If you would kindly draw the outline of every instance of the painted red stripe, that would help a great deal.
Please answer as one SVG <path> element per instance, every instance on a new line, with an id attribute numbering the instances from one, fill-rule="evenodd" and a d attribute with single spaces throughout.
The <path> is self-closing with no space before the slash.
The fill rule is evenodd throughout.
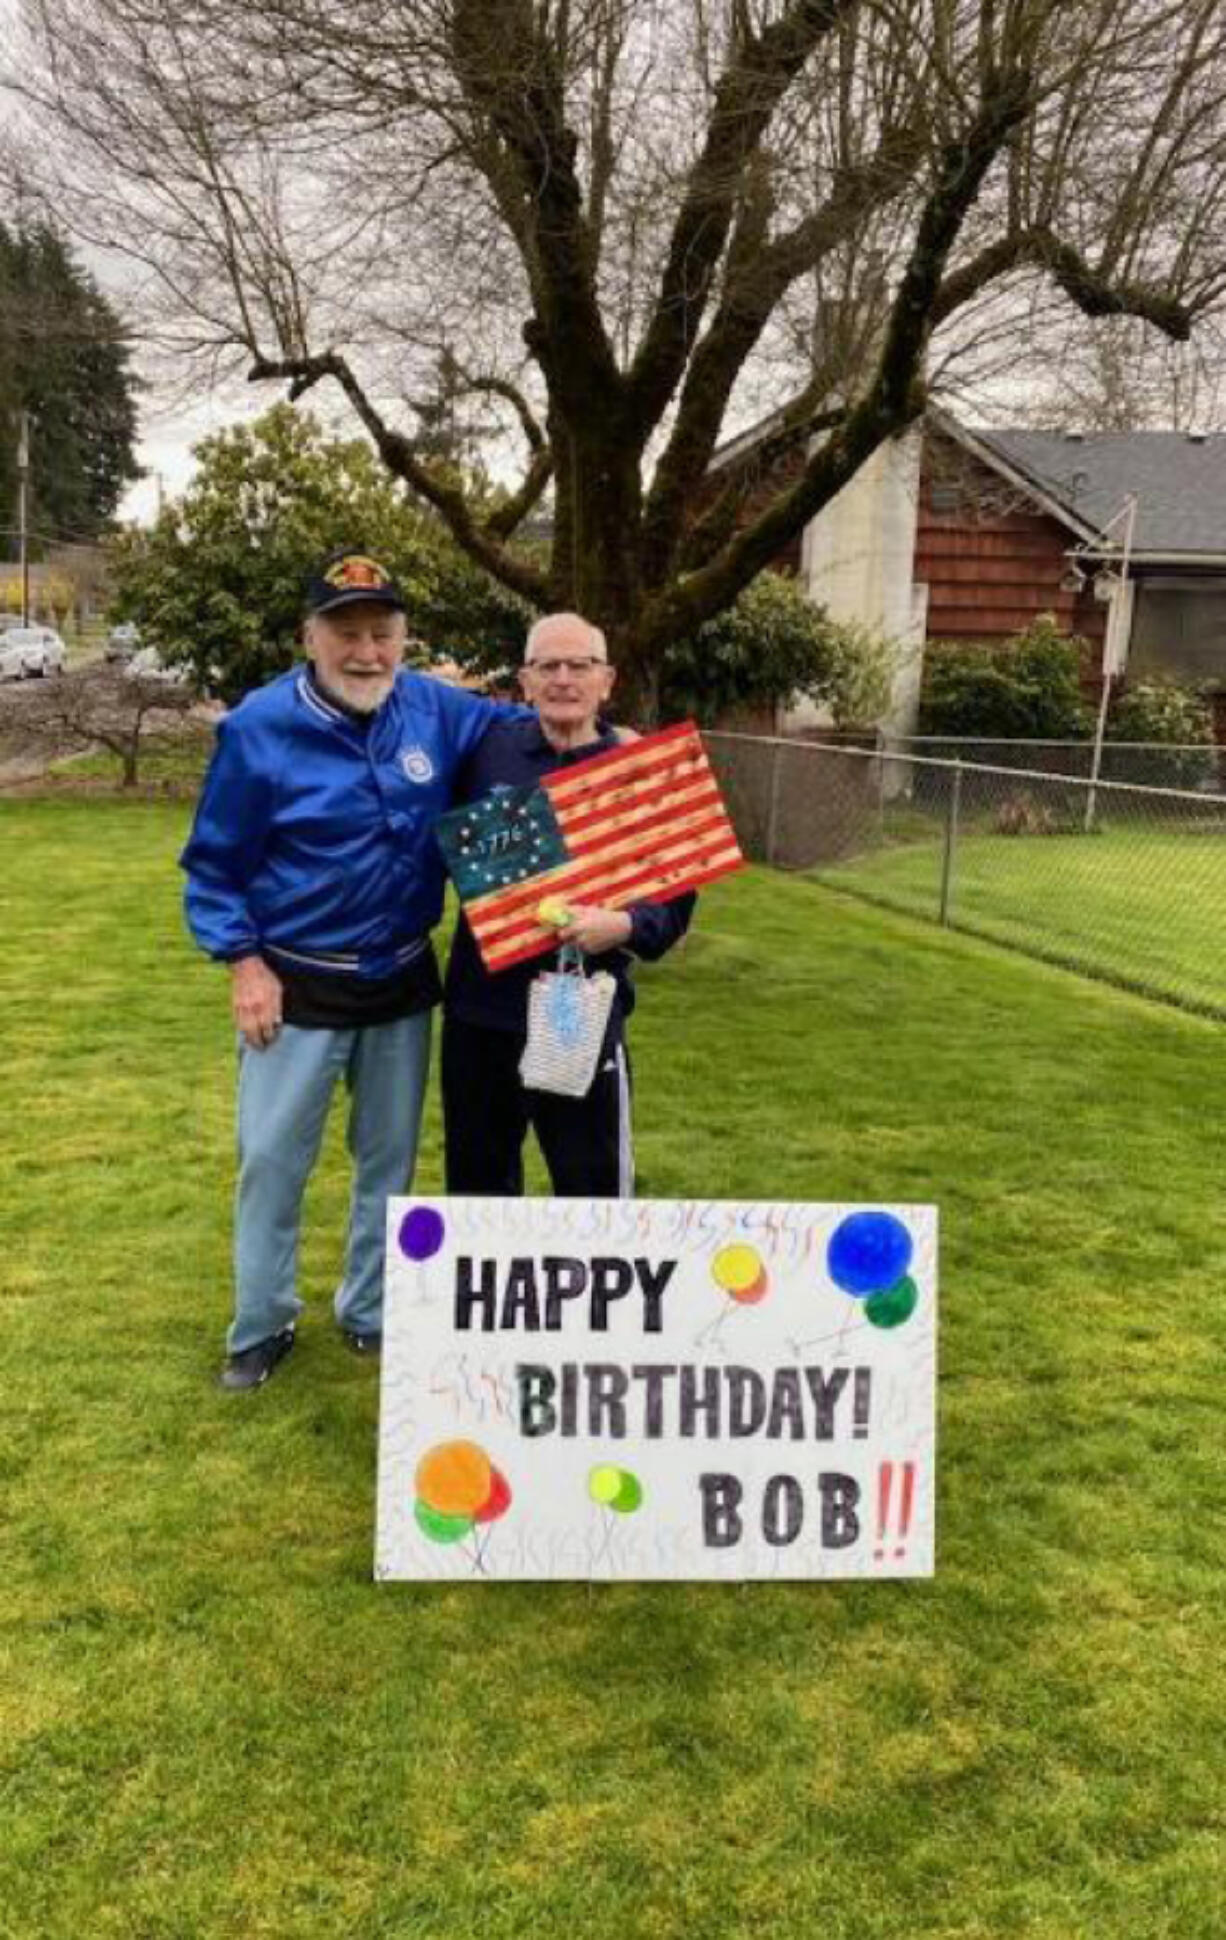
<path id="1" fill-rule="evenodd" d="M 572 863 L 469 902 L 467 912 L 471 925 L 486 932 L 527 910 L 534 912 L 543 897 L 564 894 L 579 886 L 593 889 L 607 882 L 613 882 L 643 855 L 655 851 L 658 861 L 675 856 L 679 860 L 710 846 L 712 838 L 735 842 L 734 834 L 721 808 L 704 814 L 690 826 L 670 832 L 666 824 L 642 832 L 615 855 L 608 854 L 608 845 L 589 860 L 577 857 Z"/>
<path id="2" fill-rule="evenodd" d="M 670 776 L 678 779 L 693 778 L 710 770 L 701 747 L 688 745 L 663 750 L 649 762 L 622 763 L 568 788 L 549 788 L 554 776 L 547 776 L 543 784 L 560 819 L 564 820 L 604 801 L 645 791 L 667 781 Z"/>
<path id="3" fill-rule="evenodd" d="M 601 827 L 617 816 L 628 817 L 642 810 L 653 810 L 663 802 L 675 803 L 678 807 L 697 801 L 705 794 L 719 800 L 719 793 L 713 774 L 699 775 L 691 771 L 680 777 L 673 772 L 659 786 L 608 797 L 588 810 L 567 810 L 557 818 L 569 848 L 574 846 L 572 838 L 595 827 Z"/>
<path id="4" fill-rule="evenodd" d="M 684 881 L 675 885 L 656 888 L 648 898 L 644 893 L 630 899 L 667 902 L 693 888 L 735 872 L 743 866 L 743 858 L 738 850 L 719 854 L 700 869 L 686 872 Z M 534 939 L 514 948 L 501 947 L 487 954 L 482 950 L 487 969 L 496 972 L 539 955 L 556 941 L 552 932 L 539 931 Z"/>
<path id="5" fill-rule="evenodd" d="M 542 784 L 550 794 L 562 795 L 569 792 L 572 784 L 603 768 L 619 763 L 631 765 L 646 758 L 650 760 L 657 750 L 692 736 L 699 738 L 696 724 L 687 722 L 654 732 L 632 743 L 623 744 L 546 776 Z"/>
<path id="6" fill-rule="evenodd" d="M 722 804 L 700 804 L 693 805 L 692 816 L 680 827 L 676 817 L 654 817 L 651 823 L 619 833 L 615 849 L 608 839 L 595 838 L 582 848 L 576 848 L 575 861 L 592 867 L 604 857 L 609 868 L 617 868 L 633 857 L 661 850 L 685 841 L 697 841 L 721 829 L 731 838 L 733 833 L 722 811 Z"/>
<path id="7" fill-rule="evenodd" d="M 680 878 L 680 887 L 684 889 L 694 870 L 702 867 L 711 855 L 729 850 L 741 858 L 734 837 L 729 829 L 719 829 L 699 842 L 668 845 L 645 868 L 638 866 L 641 858 L 632 859 L 625 867 L 585 872 L 596 890 L 597 900 L 605 906 L 620 907 L 627 900 L 648 899 L 643 885 L 657 879 Z M 469 922 L 478 940 L 490 947 L 529 931 L 538 936 L 552 934 L 535 919 L 535 902 L 528 908 L 488 910 L 479 917 L 473 904 L 468 909 Z M 573 879 L 551 886 L 551 893 L 564 892 L 574 886 Z"/>

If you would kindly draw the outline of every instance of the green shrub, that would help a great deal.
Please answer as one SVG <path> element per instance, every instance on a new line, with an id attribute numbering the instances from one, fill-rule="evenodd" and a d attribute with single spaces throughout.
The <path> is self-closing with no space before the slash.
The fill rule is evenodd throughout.
<path id="1" fill-rule="evenodd" d="M 1088 644 L 1077 636 L 1062 634 L 1052 615 L 1040 615 L 1029 628 L 1000 645 L 954 642 L 928 643 L 918 725 L 922 734 L 1001 739 L 1079 739 L 1087 737 L 1091 723 L 1080 690 L 1080 669 Z"/>
<path id="2" fill-rule="evenodd" d="M 1160 676 L 1127 683 L 1114 699 L 1108 715 L 1107 736 L 1112 741 L 1177 744 L 1196 746 L 1211 744 L 1213 740 L 1212 712 L 1208 700 L 1199 688 Z"/>
<path id="3" fill-rule="evenodd" d="M 743 591 L 733 605 L 666 650 L 661 671 L 659 704 L 661 719 L 693 718 L 708 726 L 734 708 L 788 706 L 803 696 L 829 708 L 838 725 L 876 720 L 888 700 L 897 651 L 890 644 L 863 627 L 838 623 L 807 597 L 795 579 L 765 570 Z"/>
<path id="4" fill-rule="evenodd" d="M 323 554 L 344 543 L 374 548 L 394 572 L 405 594 L 411 659 L 451 652 L 471 663 L 499 666 L 519 659 L 529 609 L 461 554 L 436 519 L 414 506 L 364 441 L 330 439 L 316 420 L 282 402 L 248 425 L 227 428 L 196 447 L 197 471 L 182 498 L 165 508 L 153 528 L 124 530 L 114 542 L 112 562 L 116 593 L 111 617 L 133 621 L 167 662 L 188 665 L 198 687 L 231 702 L 290 666 L 299 654 L 305 576 Z"/>

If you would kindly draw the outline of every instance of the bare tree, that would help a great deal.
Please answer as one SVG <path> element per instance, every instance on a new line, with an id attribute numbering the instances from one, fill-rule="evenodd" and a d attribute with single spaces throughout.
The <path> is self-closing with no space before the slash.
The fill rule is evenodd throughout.
<path id="1" fill-rule="evenodd" d="M 199 723 L 188 721 L 197 699 L 187 687 L 166 680 L 136 676 L 116 667 L 93 664 L 41 684 L 36 692 L 20 695 L 20 706 L 11 708 L 11 733 L 28 747 L 39 748 L 48 759 L 70 752 L 105 749 L 119 762 L 119 787 L 134 788 L 139 781 L 142 744 L 151 729 L 204 736 Z"/>
<path id="2" fill-rule="evenodd" d="M 535 604 L 575 606 L 601 621 L 645 711 L 661 646 L 721 609 L 942 383 L 1018 363 L 1018 306 L 1058 319 L 1130 318 L 1176 342 L 1221 306 L 1226 281 L 1226 9 L 1209 0 L 403 0 L 25 0 L 19 87 L 60 141 L 56 195 L 87 232 L 139 265 L 147 326 L 164 346 L 302 395 L 318 386 L 344 397 L 394 474 L 443 518 L 470 555 Z M 416 447 L 411 403 L 444 349 L 460 382 L 506 411 L 524 446 L 522 475 L 491 505 Z M 714 493 L 708 465 L 726 429 L 783 397 L 765 454 L 787 467 L 726 468 Z M 552 554 L 542 566 L 515 539 L 552 492 Z"/>
<path id="3" fill-rule="evenodd" d="M 1109 317 L 1056 341 L 1056 356 L 1050 357 L 1043 377 L 1014 419 L 1037 429 L 1077 429 L 1088 432 L 1124 432 L 1147 430 L 1218 432 L 1226 429 L 1226 344 L 1220 318 L 1207 318 L 1190 342 L 1153 335 L 1131 317 Z"/>

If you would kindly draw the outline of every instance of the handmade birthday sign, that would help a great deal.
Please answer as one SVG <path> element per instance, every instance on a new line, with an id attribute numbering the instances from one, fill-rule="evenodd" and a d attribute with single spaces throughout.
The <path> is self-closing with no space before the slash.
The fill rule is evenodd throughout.
<path id="1" fill-rule="evenodd" d="M 482 800 L 442 815 L 435 832 L 487 969 L 496 971 L 554 948 L 568 898 L 581 903 L 619 909 L 639 900 L 666 901 L 742 866 L 743 860 L 697 728 L 687 722 L 555 771 L 534 788 L 499 788 Z"/>
<path id="2" fill-rule="evenodd" d="M 724 1202 L 437 1198 L 389 1203 L 375 1576 L 383 1579 L 745 1579 L 927 1576 L 934 1570 L 936 1218 L 933 1208 Z"/>

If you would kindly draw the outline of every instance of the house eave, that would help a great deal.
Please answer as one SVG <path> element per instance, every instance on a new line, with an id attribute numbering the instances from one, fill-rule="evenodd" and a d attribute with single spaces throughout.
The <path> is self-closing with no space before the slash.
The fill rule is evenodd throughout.
<path id="1" fill-rule="evenodd" d="M 930 405 L 927 416 L 941 432 L 959 444 L 978 460 L 993 470 L 1055 520 L 1085 543 L 1101 535 L 1101 529 L 1080 517 L 1038 483 L 1034 477 L 1005 458 L 996 447 L 938 407 Z"/>

